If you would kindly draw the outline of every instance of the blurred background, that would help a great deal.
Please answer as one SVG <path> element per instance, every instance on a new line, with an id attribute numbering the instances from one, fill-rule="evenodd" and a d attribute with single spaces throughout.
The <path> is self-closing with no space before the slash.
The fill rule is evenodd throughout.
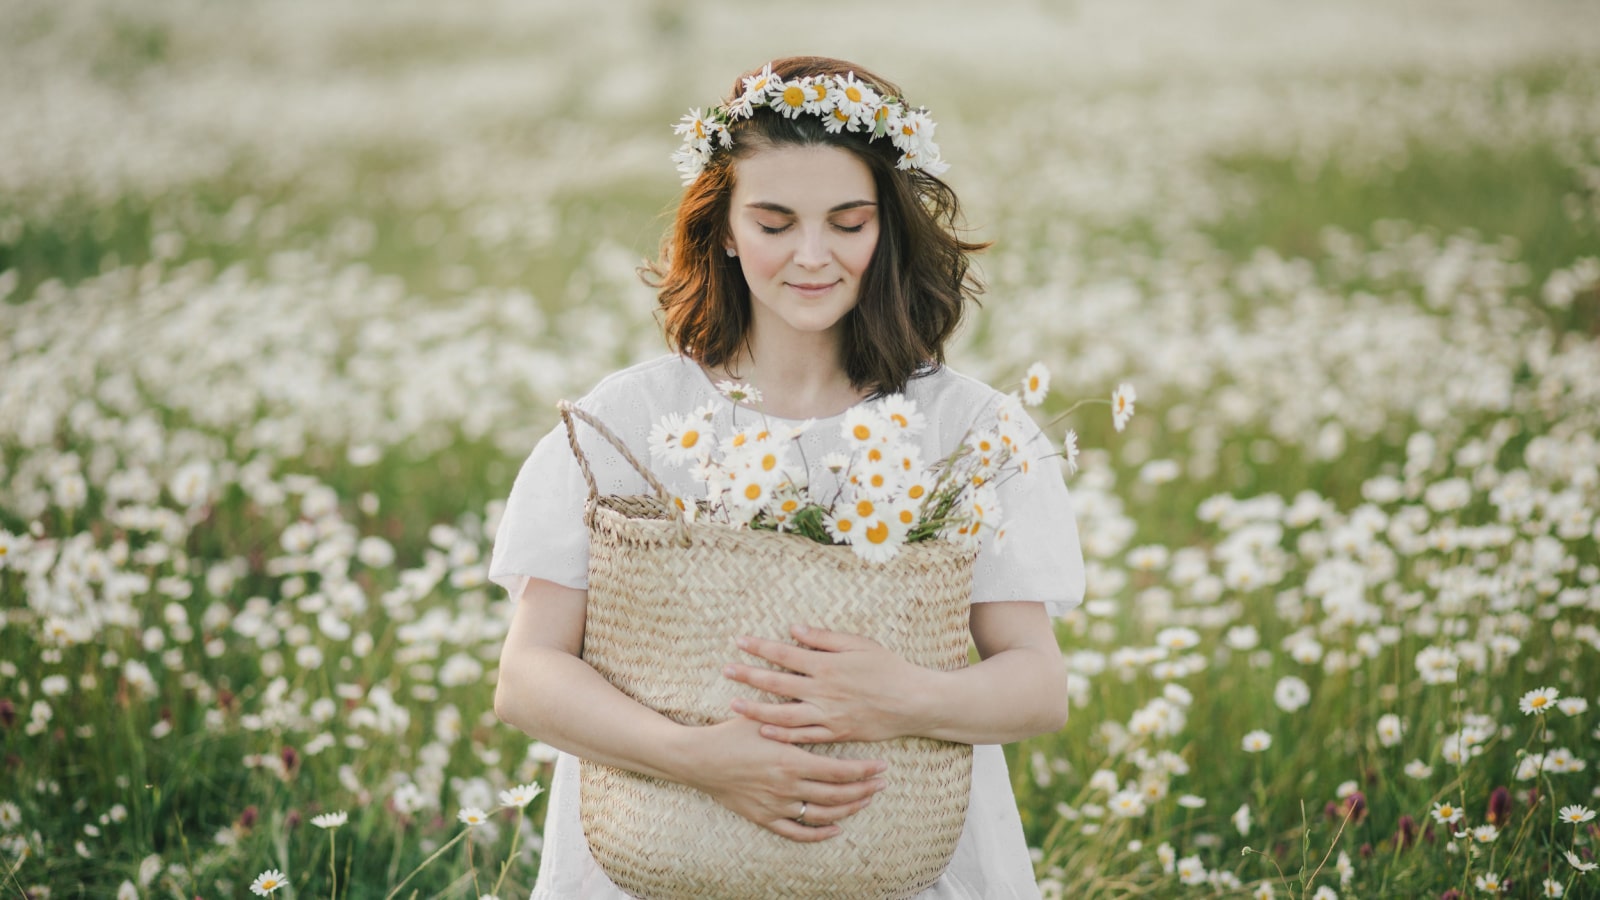
<path id="1" fill-rule="evenodd" d="M 666 350 L 635 267 L 654 254 L 679 192 L 671 124 L 727 95 L 738 74 L 784 54 L 837 55 L 887 76 L 930 113 L 973 234 L 996 244 L 979 262 L 989 293 L 950 351 L 951 364 L 1005 389 L 1036 359 L 1055 373 L 1047 414 L 1130 381 L 1140 412 L 1126 434 L 1079 413 L 1084 469 L 1070 479 L 1090 566 L 1090 600 L 1060 631 L 1073 660 L 1074 720 L 1062 734 L 1008 749 L 1044 890 L 1113 896 L 1187 891 L 1436 893 L 1514 870 L 1517 892 L 1571 888 L 1595 835 L 1555 821 L 1555 802 L 1594 802 L 1584 768 L 1523 771 L 1534 740 L 1581 760 L 1595 739 L 1577 711 L 1571 740 L 1526 724 L 1513 695 L 1554 682 L 1571 697 L 1595 693 L 1600 476 L 1600 6 L 1579 0 L 1313 3 L 1007 0 L 889 4 L 262 2 L 5 2 L 0 10 L 0 715 L 9 786 L 0 788 L 0 848 L 17 884 L 72 896 L 238 894 L 264 869 L 288 871 L 287 892 L 325 893 L 330 860 L 363 891 L 386 890 L 456 833 L 458 807 L 494 807 L 494 791 L 546 777 L 547 752 L 494 720 L 489 697 L 509 606 L 482 576 L 500 500 L 555 408 L 616 368 Z M 537 863 L 539 801 L 472 828 L 472 840 L 411 883 L 449 896 L 526 895 Z M 1527 827 L 1515 844 L 1449 838 L 1414 858 L 1399 835 L 1450 796 L 1481 826 L 1492 789 L 1517 784 Z M 1350 815 L 1307 823 L 1361 789 L 1363 834 L 1337 837 Z M 1316 878 L 1298 848 L 1311 842 L 1350 858 Z M 305 818 L 350 809 L 333 849 Z M 1270 731 L 1276 756 L 1240 754 L 1242 734 Z M 1387 745 L 1373 729 L 1383 715 L 1400 716 L 1405 737 Z"/>

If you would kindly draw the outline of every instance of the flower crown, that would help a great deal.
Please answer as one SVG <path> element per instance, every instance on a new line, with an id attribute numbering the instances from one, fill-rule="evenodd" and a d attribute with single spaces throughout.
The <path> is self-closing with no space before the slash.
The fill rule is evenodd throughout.
<path id="1" fill-rule="evenodd" d="M 736 100 L 702 113 L 694 107 L 673 130 L 684 138 L 683 146 L 672 155 L 686 186 L 695 180 L 718 148 L 732 147 L 731 123 L 754 115 L 756 107 L 768 107 L 791 119 L 805 113 L 820 116 L 827 132 L 866 132 L 868 142 L 887 135 L 902 155 L 896 166 L 901 169 L 919 169 L 937 177 L 948 169 L 933 138 L 936 125 L 924 108 L 908 109 L 897 97 L 881 95 L 850 72 L 842 76 L 830 75 L 808 76 L 786 81 L 773 73 L 769 62 L 758 75 L 743 78 L 744 92 Z"/>

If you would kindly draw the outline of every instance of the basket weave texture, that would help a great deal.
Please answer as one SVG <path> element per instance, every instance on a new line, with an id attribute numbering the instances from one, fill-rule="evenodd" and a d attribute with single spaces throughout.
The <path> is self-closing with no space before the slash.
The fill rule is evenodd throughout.
<path id="1" fill-rule="evenodd" d="M 708 725 L 733 717 L 728 704 L 736 695 L 773 703 L 786 700 L 723 677 L 722 666 L 735 659 L 766 666 L 759 658 L 740 654 L 732 641 L 741 633 L 787 642 L 791 623 L 802 622 L 870 637 L 917 665 L 949 671 L 966 665 L 973 552 L 941 540 L 907 545 L 887 564 L 864 563 L 847 547 L 822 545 L 801 537 L 711 523 L 686 524 L 674 513 L 668 493 L 606 428 L 580 409 L 562 403 L 569 436 L 592 493 L 585 512 L 590 532 L 589 582 L 583 658 L 623 693 L 683 724 Z M 928 888 L 948 866 L 963 828 L 970 789 L 971 745 L 921 738 L 903 738 L 884 742 L 798 745 L 833 758 L 885 758 L 887 785 L 866 808 L 843 822 L 843 834 L 817 843 L 795 843 L 744 819 L 692 787 L 586 761 L 581 763 L 580 816 L 592 855 L 614 883 L 637 898 L 843 897 L 904 898 Z M 651 484 L 659 496 L 600 496 L 574 434 L 574 417 L 596 427 Z"/>

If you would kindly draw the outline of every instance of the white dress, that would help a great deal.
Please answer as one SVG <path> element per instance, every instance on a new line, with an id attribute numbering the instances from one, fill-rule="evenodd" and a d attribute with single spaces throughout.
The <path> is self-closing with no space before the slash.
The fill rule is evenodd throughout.
<path id="1" fill-rule="evenodd" d="M 530 576 L 575 588 L 587 587 L 587 532 L 581 519 L 588 490 L 569 447 L 564 426 L 559 424 L 536 445 L 515 479 L 496 537 L 488 576 L 517 600 Z M 1056 616 L 1082 602 L 1084 571 L 1075 521 L 1058 467 L 1047 461 L 999 485 L 999 501 L 1008 536 L 1002 553 L 985 543 L 974 568 L 973 602 L 1039 600 Z M 755 422 L 760 415 L 721 396 L 697 364 L 684 356 L 666 355 L 607 376 L 576 404 L 609 426 L 665 485 L 680 496 L 702 496 L 686 467 L 651 463 L 647 440 L 652 426 L 667 412 L 687 414 L 710 403 L 716 411 L 711 430 L 727 435 L 734 415 L 742 425 Z M 967 821 L 949 869 L 919 900 L 989 900 L 1039 897 L 1003 753 L 998 745 L 976 745 Z M 624 900 L 627 896 L 609 880 L 592 857 L 579 822 L 579 759 L 561 752 L 552 778 L 540 869 L 531 900 Z M 909 381 L 904 393 L 928 420 L 921 437 L 924 460 L 947 456 L 973 424 L 992 412 L 1001 395 L 988 385 L 943 367 Z M 647 494 L 645 482 L 591 429 L 580 425 L 579 439 L 602 494 Z M 814 479 L 830 475 L 817 464 L 828 453 L 845 448 L 837 424 L 842 415 L 816 421 L 800 441 Z"/>

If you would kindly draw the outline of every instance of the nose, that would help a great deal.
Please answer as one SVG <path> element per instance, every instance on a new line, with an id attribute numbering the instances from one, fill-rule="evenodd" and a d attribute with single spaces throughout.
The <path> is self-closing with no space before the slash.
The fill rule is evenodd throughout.
<path id="1" fill-rule="evenodd" d="M 818 269 L 826 265 L 831 257 L 831 251 L 828 246 L 825 232 L 819 228 L 800 229 L 799 243 L 795 250 L 794 259 L 796 265 L 808 269 Z"/>

